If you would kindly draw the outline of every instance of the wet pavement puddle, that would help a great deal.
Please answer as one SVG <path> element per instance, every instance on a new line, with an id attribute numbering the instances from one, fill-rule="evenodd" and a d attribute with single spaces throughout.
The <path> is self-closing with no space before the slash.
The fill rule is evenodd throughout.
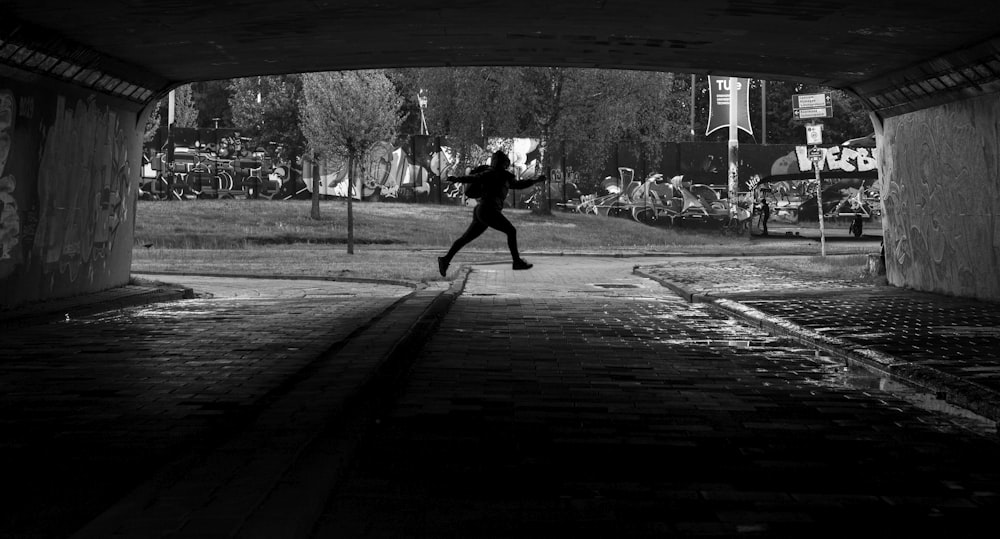
<path id="1" fill-rule="evenodd" d="M 859 366 L 846 366 L 830 358 L 822 358 L 831 364 L 823 367 L 824 376 L 812 382 L 829 387 L 839 387 L 856 390 L 883 392 L 900 399 L 918 408 L 947 419 L 950 423 L 982 436 L 994 439 L 998 433 L 998 425 L 996 421 L 950 403 L 930 391 L 890 379 Z"/>

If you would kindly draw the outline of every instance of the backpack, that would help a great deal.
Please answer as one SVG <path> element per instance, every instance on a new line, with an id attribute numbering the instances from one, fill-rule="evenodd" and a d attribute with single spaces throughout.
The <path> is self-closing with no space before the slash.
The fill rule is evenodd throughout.
<path id="1" fill-rule="evenodd" d="M 472 182 L 466 184 L 465 189 L 465 197 L 470 198 L 477 199 L 483 197 L 483 182 Z"/>
<path id="2" fill-rule="evenodd" d="M 476 199 L 482 198 L 485 194 L 484 183 L 481 181 L 466 183 L 465 188 L 465 197 Z M 490 170 L 490 165 L 480 165 L 471 171 L 472 176 Z"/>

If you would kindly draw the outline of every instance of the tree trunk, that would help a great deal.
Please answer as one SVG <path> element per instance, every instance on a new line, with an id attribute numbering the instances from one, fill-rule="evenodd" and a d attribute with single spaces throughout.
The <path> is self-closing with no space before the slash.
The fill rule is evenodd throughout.
<path id="1" fill-rule="evenodd" d="M 347 254 L 354 254 L 354 238 L 353 215 L 353 191 L 355 174 L 354 167 L 355 159 L 353 155 L 348 157 L 348 170 L 347 209 Z"/>
<path id="2" fill-rule="evenodd" d="M 317 157 L 314 153 L 311 165 L 312 175 L 312 199 L 311 218 L 314 220 L 320 220 L 319 189 L 319 166 Z"/>
<path id="3" fill-rule="evenodd" d="M 539 184 L 539 188 L 543 190 L 532 211 L 533 214 L 540 215 L 551 215 L 550 192 L 549 188 L 551 180 L 551 166 L 547 170 L 544 165 L 548 159 L 548 150 L 547 146 L 549 138 L 549 131 L 546 127 L 543 131 L 542 138 L 539 145 L 539 152 L 541 157 L 539 161 L 539 167 L 543 172 L 547 172 L 546 181 Z"/>

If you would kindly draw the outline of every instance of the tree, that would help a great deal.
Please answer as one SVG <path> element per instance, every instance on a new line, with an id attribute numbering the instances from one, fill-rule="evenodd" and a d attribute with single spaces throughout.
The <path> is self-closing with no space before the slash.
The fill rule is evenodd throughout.
<path id="1" fill-rule="evenodd" d="M 244 130 L 262 144 L 274 144 L 273 158 L 294 164 L 295 158 L 303 154 L 305 147 L 305 139 L 302 132 L 299 115 L 300 102 L 302 98 L 302 75 L 298 74 L 254 77 L 230 80 L 230 95 L 229 104 L 234 124 Z"/>
<path id="2" fill-rule="evenodd" d="M 403 70 L 394 71 L 393 81 L 407 89 L 405 95 L 413 94 L 413 114 L 420 114 L 415 105 L 416 89 L 425 89 L 430 97 L 426 113 L 430 132 L 447 134 L 450 146 L 465 156 L 472 145 L 482 145 L 490 137 L 529 137 L 540 139 L 543 161 L 549 163 L 556 154 L 548 150 L 551 144 L 565 141 L 585 159 L 582 168 L 586 171 L 602 170 L 612 143 L 625 139 L 635 142 L 637 150 L 657 157 L 663 143 L 677 140 L 686 133 L 689 114 L 689 87 L 686 81 L 668 73 L 568 68 L 499 67 L 495 68 L 470 67 Z"/>
<path id="3" fill-rule="evenodd" d="M 174 100 L 175 104 L 174 111 L 174 127 L 197 127 L 198 118 L 199 112 L 195 104 L 192 86 L 190 83 L 179 87 L 174 90 Z"/>
<path id="4" fill-rule="evenodd" d="M 519 85 L 523 68 L 505 67 L 467 67 L 463 68 L 433 68 L 394 70 L 392 79 L 401 90 L 406 99 L 406 110 L 409 114 L 405 126 L 419 126 L 419 107 L 417 103 L 417 92 L 421 89 L 425 90 L 430 99 L 425 114 L 430 133 L 446 135 L 450 146 L 458 153 L 461 159 L 470 158 L 472 147 L 483 147 L 488 137 L 513 137 L 519 134 L 518 110 L 521 106 Z M 419 131 L 415 128 L 411 132 Z"/>
<path id="5" fill-rule="evenodd" d="M 174 127 L 196 127 L 199 112 L 196 106 L 191 84 L 178 87 L 173 91 L 175 99 L 174 122 Z M 159 128 L 167 124 L 169 102 L 167 97 L 157 101 L 146 123 L 143 136 L 143 143 L 149 143 L 154 139 Z"/>
<path id="6" fill-rule="evenodd" d="M 154 105 L 145 126 L 143 138 L 143 143 L 148 143 L 152 141 L 156 135 L 161 123 L 160 102 L 158 101 L 156 105 Z"/>
<path id="7" fill-rule="evenodd" d="M 376 143 L 395 139 L 402 117 L 400 110 L 403 100 L 392 83 L 382 70 L 365 70 L 359 71 L 311 73 L 303 76 L 303 105 L 301 111 L 302 131 L 313 153 L 321 157 L 346 161 L 348 169 L 348 253 L 353 255 L 353 189 L 356 165 L 361 159 Z M 318 218 L 318 212 L 314 211 L 314 218 Z M 314 201 L 317 194 L 314 188 Z"/>
<path id="8" fill-rule="evenodd" d="M 196 82 L 192 84 L 195 99 L 199 112 L 198 126 L 203 128 L 230 127 L 234 126 L 230 107 L 231 89 L 232 80 L 216 80 Z"/>
<path id="9" fill-rule="evenodd" d="M 609 150 L 616 141 L 634 142 L 634 149 L 653 161 L 659 160 L 663 144 L 683 137 L 686 111 L 685 84 L 677 82 L 671 73 L 567 68 L 530 68 L 526 73 L 528 109 L 531 115 L 530 123 L 546 145 L 550 141 L 570 141 L 584 157 L 584 168 L 593 171 L 601 168 Z"/>

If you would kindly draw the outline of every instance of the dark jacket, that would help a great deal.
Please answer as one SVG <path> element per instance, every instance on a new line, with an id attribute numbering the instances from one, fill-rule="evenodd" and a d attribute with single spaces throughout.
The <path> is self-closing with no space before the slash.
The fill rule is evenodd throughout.
<path id="1" fill-rule="evenodd" d="M 521 189 L 529 187 L 538 182 L 534 179 L 528 180 L 517 180 L 515 175 L 508 171 L 491 168 L 485 171 L 464 176 L 456 177 L 453 181 L 459 183 L 481 183 L 483 188 L 483 196 L 478 199 L 478 205 L 484 205 L 491 209 L 502 210 L 504 202 L 510 189 Z"/>

